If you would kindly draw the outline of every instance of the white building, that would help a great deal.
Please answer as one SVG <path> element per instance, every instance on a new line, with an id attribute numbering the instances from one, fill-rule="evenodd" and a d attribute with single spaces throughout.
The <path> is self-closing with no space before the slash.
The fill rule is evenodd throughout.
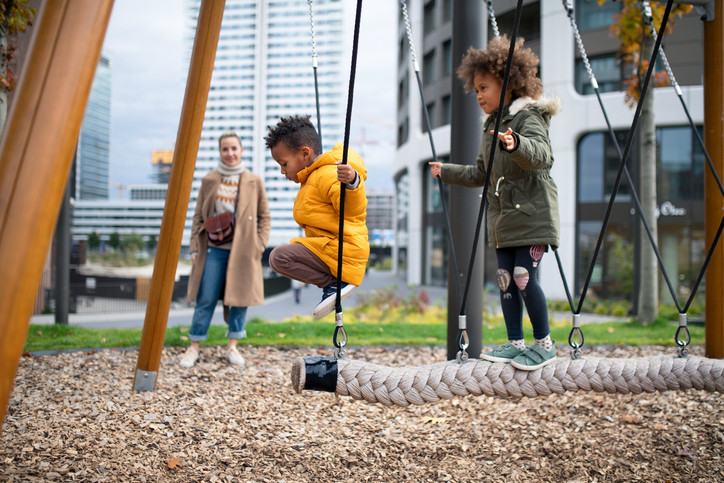
<path id="1" fill-rule="evenodd" d="M 267 191 L 272 221 L 270 246 L 281 244 L 298 235 L 298 227 L 292 218 L 292 206 L 298 187 L 281 175 L 277 163 L 272 159 L 263 139 L 268 131 L 266 126 L 276 124 L 280 117 L 298 114 L 312 116 L 312 122 L 317 125 L 312 48 L 312 40 L 309 3 L 304 1 L 227 0 L 220 35 L 196 166 L 183 244 L 188 247 L 192 217 L 202 177 L 219 163 L 218 138 L 223 131 L 233 130 L 241 137 L 244 150 L 242 159 L 246 167 L 262 177 Z M 318 58 L 318 77 L 324 150 L 343 140 L 346 99 L 351 41 L 347 24 L 354 15 L 353 3 L 339 0 L 318 0 L 313 3 L 316 51 Z M 189 28 L 187 38 L 190 53 L 201 0 L 187 0 L 186 9 Z"/>
<path id="2" fill-rule="evenodd" d="M 563 111 L 552 119 L 550 133 L 555 161 L 552 173 L 558 186 L 561 224 L 561 245 L 559 251 L 567 280 L 575 292 L 583 282 L 619 163 L 609 139 L 607 126 L 596 96 L 592 94 L 567 15 L 560 0 L 525 1 L 519 34 L 541 58 L 540 73 L 546 95 L 561 97 Z M 427 162 L 432 160 L 415 73 L 411 67 L 404 22 L 400 19 L 398 34 L 398 149 L 395 161 L 397 241 L 396 252 L 397 268 L 410 284 L 447 284 L 447 249 L 445 225 L 430 216 L 441 213 L 435 187 Z M 679 283 L 677 288 L 683 295 L 699 271 L 707 247 L 703 247 L 703 157 L 673 87 L 654 89 L 658 153 L 659 244 L 668 270 Z M 454 71 L 460 62 L 452 56 L 452 26 L 453 0 L 422 0 L 408 3 L 417 57 L 420 61 L 426 104 L 430 115 L 436 149 L 441 161 L 450 161 L 451 89 L 462 89 Z M 574 1 L 577 21 L 595 74 L 601 87 L 602 99 L 622 148 L 635 111 L 626 106 L 621 88 L 625 70 L 616 61 L 617 42 L 607 31 L 621 2 Z M 702 56 L 702 23 L 696 11 L 676 20 L 675 33 L 662 43 L 694 122 L 700 127 L 703 121 Z M 605 247 L 595 267 L 591 287 L 601 295 L 625 293 L 620 278 L 611 276 L 621 262 L 630 263 L 637 243 L 649 243 L 636 234 L 637 218 L 628 190 L 622 184 L 608 230 Z M 565 292 L 553 253 L 545 255 L 539 278 L 549 298 L 565 300 Z M 494 1 L 500 33 L 511 35 L 516 2 Z M 486 250 L 486 285 L 496 287 L 494 250 Z M 481 14 L 481 37 L 488 29 L 488 15 Z M 458 265 L 466 268 L 469 254 L 458 254 Z M 616 258 L 613 247 L 627 250 L 625 259 Z M 636 166 L 637 153 L 633 149 L 628 166 Z M 624 283 L 636 284 L 634 272 Z M 465 165 L 475 160 L 452 160 Z M 487 242 L 482 239 L 478 249 L 485 249 Z M 475 103 L 474 94 L 470 94 L 468 102 Z M 480 138 L 469 141 L 479 145 Z M 482 38 L 478 49 L 486 45 Z"/>

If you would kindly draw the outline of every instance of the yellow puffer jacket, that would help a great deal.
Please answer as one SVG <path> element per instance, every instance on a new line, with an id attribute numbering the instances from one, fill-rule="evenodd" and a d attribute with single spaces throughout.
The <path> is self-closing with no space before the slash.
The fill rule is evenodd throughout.
<path id="1" fill-rule="evenodd" d="M 305 237 L 292 238 L 291 243 L 301 243 L 323 261 L 330 269 L 333 276 L 337 277 L 339 238 L 339 216 L 341 184 L 337 179 L 337 167 L 334 163 L 343 158 L 343 144 L 339 143 L 331 150 L 321 155 L 308 167 L 299 172 L 298 176 L 301 186 L 295 200 L 293 211 L 294 220 L 305 230 Z M 369 254 L 368 233 L 365 220 L 367 202 L 364 182 L 368 176 L 362 158 L 350 148 L 347 161 L 357 172 L 360 178 L 360 185 L 354 190 L 346 189 L 345 204 L 342 281 L 359 286 L 363 279 Z"/>

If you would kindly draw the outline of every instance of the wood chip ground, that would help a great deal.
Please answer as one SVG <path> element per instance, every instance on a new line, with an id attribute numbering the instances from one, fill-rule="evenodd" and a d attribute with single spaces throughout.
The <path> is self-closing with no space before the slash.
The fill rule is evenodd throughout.
<path id="1" fill-rule="evenodd" d="M 165 347 L 156 391 L 133 393 L 132 386 L 138 351 L 107 350 L 22 358 L 0 438 L 0 480 L 5 482 L 36 481 L 129 482 L 288 482 L 483 482 L 487 481 L 600 482 L 724 482 L 724 404 L 721 394 L 698 391 L 675 391 L 637 395 L 615 395 L 579 392 L 545 398 L 510 400 L 488 397 L 466 397 L 411 408 L 384 407 L 320 392 L 293 393 L 290 374 L 292 362 L 298 356 L 331 355 L 329 349 L 242 347 L 247 366 L 240 368 L 227 365 L 220 347 L 202 349 L 200 362 L 188 371 L 177 366 L 182 349 Z M 369 348 L 351 348 L 347 356 L 386 365 L 419 366 L 445 359 L 444 347 Z M 635 357 L 675 353 L 675 348 L 590 348 L 588 354 L 605 357 Z M 702 348 L 693 348 L 692 355 L 703 355 Z M 559 348 L 559 357 L 568 357 L 565 348 Z"/>

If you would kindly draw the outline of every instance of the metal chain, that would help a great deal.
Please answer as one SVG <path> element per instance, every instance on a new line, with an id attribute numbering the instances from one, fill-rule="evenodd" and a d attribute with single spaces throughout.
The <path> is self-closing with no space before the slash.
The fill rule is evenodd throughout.
<path id="1" fill-rule="evenodd" d="M 584 46 L 574 15 L 574 11 L 571 0 L 563 0 L 564 7 L 567 12 L 571 26 L 573 30 L 577 45 L 593 88 L 598 90 L 598 85 L 585 50 Z"/>
<path id="2" fill-rule="evenodd" d="M 492 0 L 487 0 L 487 7 L 490 21 L 495 37 L 500 37 L 500 35 L 496 19 L 495 14 L 492 3 Z"/>
<path id="3" fill-rule="evenodd" d="M 312 0 L 308 0 L 311 31 L 312 59 L 313 57 L 313 68 L 318 66 L 317 62 L 316 43 L 315 39 L 314 22 L 313 10 L 312 6 L 313 4 Z"/>
<path id="4" fill-rule="evenodd" d="M 400 0 L 404 21 L 409 46 L 409 50 L 411 58 L 415 72 L 419 72 L 419 66 L 416 58 L 413 40 L 412 36 L 412 32 L 411 25 L 405 0 Z"/>
<path id="5" fill-rule="evenodd" d="M 653 16 L 651 7 L 648 1 L 644 0 L 642 4 L 643 15 L 645 23 L 648 24 L 653 40 L 656 41 L 658 35 L 653 22 Z M 678 94 L 682 94 L 680 88 L 676 80 L 662 46 L 659 51 L 659 55 L 662 62 L 672 85 Z"/>

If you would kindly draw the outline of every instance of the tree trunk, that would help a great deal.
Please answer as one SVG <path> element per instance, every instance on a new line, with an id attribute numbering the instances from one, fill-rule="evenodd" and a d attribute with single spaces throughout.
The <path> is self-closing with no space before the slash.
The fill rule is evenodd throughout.
<path id="1" fill-rule="evenodd" d="M 654 91 L 651 83 L 644 99 L 641 113 L 639 134 L 640 148 L 640 200 L 643 213 L 651 231 L 654 240 L 658 245 L 657 214 L 656 152 L 656 135 L 654 111 Z M 638 289 L 639 311 L 638 315 L 639 319 L 648 322 L 654 321 L 658 317 L 659 280 L 657 259 L 642 222 L 639 221 L 639 230 L 641 230 L 641 240 L 638 259 L 640 278 L 640 285 Z M 648 59 L 652 51 L 652 39 L 647 37 L 644 41 L 645 45 L 643 51 Z"/>

